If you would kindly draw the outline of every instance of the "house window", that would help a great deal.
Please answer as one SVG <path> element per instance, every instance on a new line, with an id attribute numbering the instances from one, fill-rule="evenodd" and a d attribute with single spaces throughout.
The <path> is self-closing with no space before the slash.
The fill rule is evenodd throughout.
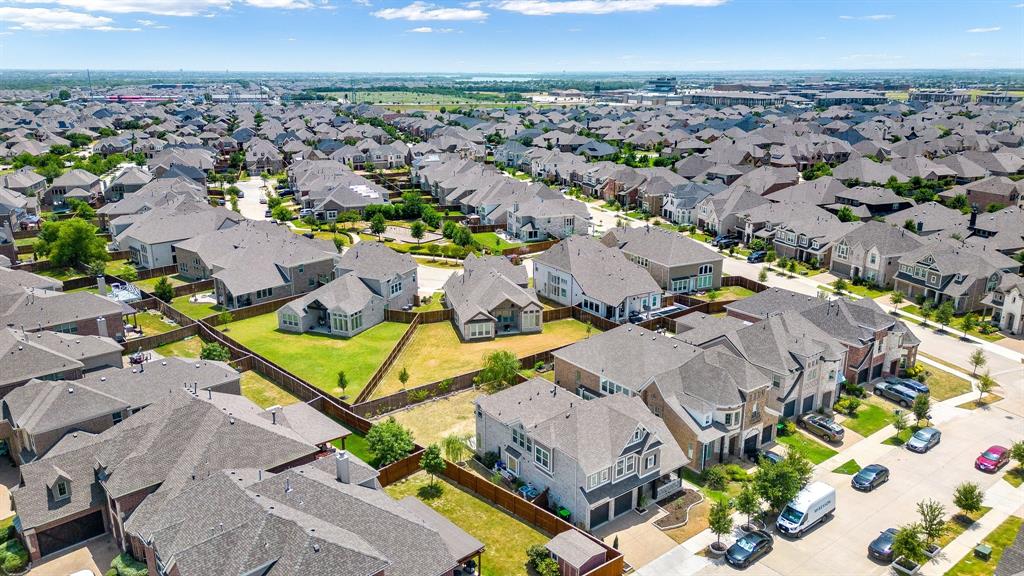
<path id="1" fill-rule="evenodd" d="M 301 263 L 298 267 L 298 273 L 300 274 L 304 273 L 304 265 L 301 265 Z"/>
<path id="2" fill-rule="evenodd" d="M 469 337 L 472 338 L 490 337 L 492 333 L 492 327 L 491 323 L 476 323 L 468 324 L 469 332 Z"/>
<path id="3" fill-rule="evenodd" d="M 519 446 L 528 452 L 533 451 L 533 441 L 526 435 L 524 430 L 520 427 L 514 427 L 512 430 L 512 437 L 513 443 Z"/>
<path id="4" fill-rule="evenodd" d="M 622 394 L 627 396 L 632 396 L 633 394 L 632 390 L 606 379 L 602 378 L 600 384 L 601 391 L 608 395 L 617 394 Z"/>
<path id="5" fill-rule="evenodd" d="M 551 470 L 550 455 L 549 451 L 539 445 L 535 445 L 535 460 L 539 467 L 545 470 L 549 471 Z"/>
<path id="6" fill-rule="evenodd" d="M 390 296 L 394 296 L 402 292 L 403 285 L 401 281 L 399 281 L 392 284 L 390 288 Z"/>
<path id="7" fill-rule="evenodd" d="M 348 332 L 349 330 L 348 316 L 341 314 L 335 314 L 331 313 L 331 326 L 332 332 Z"/>
<path id="8" fill-rule="evenodd" d="M 119 423 L 123 420 L 123 416 L 121 412 L 116 412 L 112 414 L 112 420 L 114 424 L 118 424 Z"/>
<path id="9" fill-rule="evenodd" d="M 362 320 L 362 312 L 358 311 L 353 314 L 349 315 L 349 321 L 352 332 L 359 330 L 363 325 Z"/>
<path id="10" fill-rule="evenodd" d="M 78 324 L 73 322 L 69 323 L 61 324 L 55 327 L 53 331 L 66 334 L 76 334 L 78 331 Z"/>
<path id="11" fill-rule="evenodd" d="M 732 424 L 732 418 L 733 414 L 731 413 L 726 413 L 725 415 L 724 422 L 726 426 L 731 426 Z"/>
<path id="12" fill-rule="evenodd" d="M 596 314 L 600 314 L 601 307 L 599 303 L 592 301 L 588 299 L 584 298 L 581 302 L 581 307 L 584 309 Z"/>
<path id="13" fill-rule="evenodd" d="M 256 299 L 260 299 L 269 298 L 272 294 L 272 288 L 268 288 L 266 289 L 261 289 L 256 291 L 255 296 Z"/>
<path id="14" fill-rule="evenodd" d="M 506 468 L 511 472 L 517 476 L 519 475 L 519 461 L 517 458 L 506 452 L 505 455 L 505 460 Z"/>
<path id="15" fill-rule="evenodd" d="M 330 210 L 326 211 L 326 219 L 329 220 L 335 220 L 337 217 L 337 211 L 335 210 Z"/>
<path id="16" fill-rule="evenodd" d="M 696 287 L 698 290 L 712 287 L 713 273 L 713 266 L 709 264 L 706 264 L 699 267 Z"/>
<path id="17" fill-rule="evenodd" d="M 295 313 L 286 312 L 282 314 L 281 318 L 283 326 L 295 327 L 299 327 L 299 318 Z"/>
<path id="18" fill-rule="evenodd" d="M 782 379 L 780 375 L 774 374 L 772 376 L 772 386 L 775 388 L 779 388 L 781 385 L 781 381 Z"/>
<path id="19" fill-rule="evenodd" d="M 606 468 L 601 471 L 588 476 L 588 490 L 592 490 L 608 482 L 609 480 L 609 469 Z"/>
<path id="20" fill-rule="evenodd" d="M 56 499 L 61 500 L 69 497 L 69 488 L 65 480 L 61 479 L 56 484 Z"/>
<path id="21" fill-rule="evenodd" d="M 644 470 L 648 470 L 656 466 L 657 462 L 657 454 L 652 454 L 645 457 L 645 461 Z"/>
<path id="22" fill-rule="evenodd" d="M 679 279 L 673 279 L 671 282 L 671 286 L 670 288 L 672 292 L 681 293 L 689 292 L 691 283 L 690 278 L 683 278 Z"/>
<path id="23" fill-rule="evenodd" d="M 635 443 L 640 441 L 643 438 L 646 431 L 642 426 L 638 426 L 634 433 L 630 443 Z"/>
<path id="24" fill-rule="evenodd" d="M 877 256 L 875 253 L 871 253 L 870 255 L 869 253 L 869 264 L 872 265 L 876 265 L 877 263 Z"/>

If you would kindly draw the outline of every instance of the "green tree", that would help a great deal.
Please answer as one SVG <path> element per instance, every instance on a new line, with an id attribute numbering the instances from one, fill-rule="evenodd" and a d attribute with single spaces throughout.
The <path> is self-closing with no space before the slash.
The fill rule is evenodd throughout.
<path id="1" fill-rule="evenodd" d="M 933 542 L 940 539 L 948 529 L 948 525 L 945 520 L 946 511 L 943 505 L 937 501 L 930 499 L 917 503 L 917 510 L 920 517 L 919 527 L 927 545 L 931 546 Z"/>
<path id="2" fill-rule="evenodd" d="M 892 549 L 895 558 L 902 558 L 915 564 L 919 564 L 926 558 L 925 547 L 920 527 L 916 524 L 912 524 L 901 527 L 893 538 Z"/>
<path id="3" fill-rule="evenodd" d="M 836 215 L 839 220 L 844 223 L 857 221 L 859 219 L 857 217 L 849 206 L 843 206 L 837 211 Z"/>
<path id="4" fill-rule="evenodd" d="M 893 415 L 893 426 L 897 433 L 895 438 L 900 439 L 902 433 L 907 427 L 906 414 L 903 410 L 895 409 Z"/>
<path id="5" fill-rule="evenodd" d="M 928 394 L 919 394 L 914 399 L 911 409 L 914 415 L 918 425 L 924 420 L 928 419 L 931 406 L 930 397 Z"/>
<path id="6" fill-rule="evenodd" d="M 337 374 L 337 387 L 341 389 L 342 393 L 342 398 L 344 398 L 345 391 L 348 385 L 347 373 L 343 370 L 339 370 Z"/>
<path id="7" fill-rule="evenodd" d="M 404 365 L 399 372 L 398 377 L 403 387 L 403 389 L 410 379 L 410 374 Z"/>
<path id="8" fill-rule="evenodd" d="M 272 208 L 272 217 L 276 220 L 283 222 L 289 221 L 293 219 L 294 215 L 288 208 L 283 205 L 278 204 L 276 207 Z"/>
<path id="9" fill-rule="evenodd" d="M 961 320 L 961 329 L 963 330 L 965 340 L 967 337 L 969 332 L 974 329 L 978 326 L 978 321 L 976 315 L 973 313 L 966 313 Z"/>
<path id="10" fill-rule="evenodd" d="M 200 358 L 206 360 L 223 361 L 225 362 L 230 360 L 230 353 L 227 347 L 216 342 L 212 342 L 203 345 L 201 349 Z"/>
<path id="11" fill-rule="evenodd" d="M 987 363 L 987 357 L 983 349 L 977 347 L 968 359 L 972 366 L 972 375 L 977 375 L 978 368 L 985 366 Z"/>
<path id="12" fill-rule="evenodd" d="M 839 278 L 833 282 L 833 286 L 837 294 L 842 294 L 848 290 L 848 284 L 844 278 Z"/>
<path id="13" fill-rule="evenodd" d="M 457 463 L 464 461 L 469 450 L 467 443 L 468 437 L 454 434 L 449 434 L 442 438 L 441 445 L 446 458 L 450 461 Z"/>
<path id="14" fill-rule="evenodd" d="M 173 287 L 165 275 L 158 279 L 154 286 L 153 293 L 156 297 L 165 302 L 170 302 L 174 296 Z"/>
<path id="15" fill-rule="evenodd" d="M 98 235 L 97 227 L 79 218 L 72 218 L 61 221 L 48 221 L 44 223 L 39 233 L 34 249 L 37 255 L 47 257 L 57 267 L 84 265 L 98 261 L 105 262 L 109 260 L 104 239 Z"/>
<path id="16" fill-rule="evenodd" d="M 520 362 L 514 352 L 506 350 L 497 350 L 485 356 L 483 368 L 476 378 L 478 383 L 489 393 L 493 393 L 515 385 L 518 373 L 521 368 Z"/>
<path id="17" fill-rule="evenodd" d="M 981 403 L 985 395 L 989 393 L 994 388 L 996 384 L 995 380 L 990 375 L 989 371 L 986 371 L 983 375 L 978 376 L 976 384 L 979 392 L 979 398 L 978 402 Z"/>
<path id="18" fill-rule="evenodd" d="M 1018 468 L 1024 471 L 1024 441 L 1017 441 L 1012 443 L 1009 452 L 1010 457 L 1018 463 Z"/>
<path id="19" fill-rule="evenodd" d="M 733 527 L 733 520 L 731 514 L 731 505 L 728 499 L 723 498 L 716 501 L 709 513 L 708 519 L 709 527 L 717 538 L 716 544 L 719 549 L 722 547 L 721 540 L 722 535 L 730 533 Z"/>
<path id="20" fill-rule="evenodd" d="M 954 314 L 954 309 L 951 301 L 947 300 L 942 303 L 935 311 L 935 319 L 941 326 L 943 330 L 948 326 L 952 319 Z"/>
<path id="21" fill-rule="evenodd" d="M 70 99 L 71 98 L 71 94 L 69 90 L 67 89 L 61 89 L 58 94 L 58 96 L 59 100 L 66 101 Z"/>
<path id="22" fill-rule="evenodd" d="M 67 202 L 71 214 L 78 218 L 89 221 L 95 218 L 96 214 L 95 210 L 89 204 L 82 200 L 75 198 L 71 198 Z"/>
<path id="23" fill-rule="evenodd" d="M 421 244 L 420 243 L 425 234 L 425 224 L 421 221 L 417 220 L 412 224 L 410 232 L 411 236 L 417 241 L 417 244 Z"/>
<path id="24" fill-rule="evenodd" d="M 763 266 L 757 274 L 757 281 L 763 284 L 768 281 L 768 268 Z"/>
<path id="25" fill-rule="evenodd" d="M 922 325 L 927 325 L 928 321 L 935 311 L 935 309 L 931 300 L 926 300 L 919 308 L 919 314 L 922 319 Z"/>
<path id="26" fill-rule="evenodd" d="M 907 218 L 903 224 L 903 228 L 909 231 L 916 233 L 917 231 L 916 222 L 911 218 Z"/>
<path id="27" fill-rule="evenodd" d="M 233 314 L 228 310 L 224 310 L 217 315 L 217 322 L 219 326 L 225 326 L 233 321 Z"/>
<path id="28" fill-rule="evenodd" d="M 705 296 L 708 302 L 715 302 L 720 296 L 720 290 L 713 288 L 707 292 Z"/>
<path id="29" fill-rule="evenodd" d="M 437 444 L 432 444 L 425 448 L 420 460 L 420 468 L 431 476 L 431 486 L 435 485 L 435 480 L 436 476 L 444 472 L 446 464 L 442 457 L 440 449 Z"/>
<path id="30" fill-rule="evenodd" d="M 365 437 L 369 450 L 374 456 L 376 465 L 381 467 L 388 465 L 404 458 L 410 454 L 415 446 L 413 440 L 411 432 L 405 428 L 392 417 L 390 417 L 384 421 L 373 425 Z"/>
<path id="31" fill-rule="evenodd" d="M 735 501 L 736 509 L 747 516 L 747 525 L 750 526 L 752 522 L 752 517 L 762 511 L 762 500 L 750 482 L 745 482 Z"/>
<path id="32" fill-rule="evenodd" d="M 961 512 L 965 517 L 980 510 L 984 499 L 984 493 L 976 483 L 970 482 L 966 482 L 957 485 L 954 491 L 954 504 Z"/>
<path id="33" fill-rule="evenodd" d="M 370 229 L 372 233 L 378 236 L 378 240 L 382 240 L 382 236 L 386 229 L 386 221 L 383 215 L 379 212 L 372 217 L 370 224 Z"/>
<path id="34" fill-rule="evenodd" d="M 898 311 L 900 304 L 904 301 L 904 297 L 902 293 L 898 291 L 895 291 L 890 294 L 889 299 L 894 307 L 894 311 Z"/>
<path id="35" fill-rule="evenodd" d="M 780 463 L 765 459 L 761 461 L 753 481 L 754 489 L 764 502 L 768 504 L 772 510 L 780 510 L 798 494 L 808 482 L 812 468 L 809 462 L 796 451 L 792 451 Z"/>

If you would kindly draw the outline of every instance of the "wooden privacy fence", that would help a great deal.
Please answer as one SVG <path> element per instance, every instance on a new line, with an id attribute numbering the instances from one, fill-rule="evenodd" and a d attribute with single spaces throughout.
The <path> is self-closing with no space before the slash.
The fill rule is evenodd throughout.
<path id="1" fill-rule="evenodd" d="M 179 327 L 164 333 L 127 340 L 123 346 L 123 354 L 132 354 L 141 350 L 151 350 L 160 346 L 181 340 L 187 337 L 199 335 L 199 325 L 195 323 L 185 326 Z"/>
<path id="2" fill-rule="evenodd" d="M 378 470 L 378 480 L 383 488 L 406 478 L 411 475 L 419 471 L 421 457 L 424 451 L 423 448 L 418 448 L 408 456 Z"/>
<path id="3" fill-rule="evenodd" d="M 214 279 L 207 279 L 173 287 L 173 296 L 175 297 L 194 294 L 207 291 L 213 290 L 214 286 Z"/>
<path id="4" fill-rule="evenodd" d="M 478 233 L 493 232 L 505 229 L 506 225 L 496 224 L 471 224 L 467 226 L 467 227 L 471 233 Z"/>
<path id="5" fill-rule="evenodd" d="M 535 242 L 526 244 L 518 247 L 509 248 L 502 250 L 502 255 L 506 256 L 531 254 L 541 252 L 546 250 L 557 244 L 561 240 L 549 240 L 547 241 Z"/>
<path id="6" fill-rule="evenodd" d="M 767 290 L 768 286 L 760 282 L 743 276 L 724 276 L 722 279 L 722 287 L 735 286 L 739 286 L 750 290 L 757 293 Z"/>
<path id="7" fill-rule="evenodd" d="M 572 318 L 572 307 L 567 306 L 558 308 L 546 309 L 542 311 L 542 322 L 548 322 Z"/>
<path id="8" fill-rule="evenodd" d="M 177 265 L 173 264 L 154 268 L 138 269 L 137 271 L 137 276 L 138 280 L 143 280 L 163 276 L 175 274 L 178 272 Z"/>
<path id="9" fill-rule="evenodd" d="M 383 362 L 372 375 L 366 385 L 357 397 L 354 404 L 357 404 L 368 399 L 382 380 L 384 376 L 393 364 L 401 352 L 411 339 L 417 327 L 422 321 L 421 317 L 417 315 L 409 324 L 408 328 Z"/>
<path id="10" fill-rule="evenodd" d="M 450 309 L 445 309 L 421 312 L 385 309 L 385 321 L 403 323 L 409 324 L 418 318 L 420 323 L 437 323 L 451 320 L 454 312 Z"/>

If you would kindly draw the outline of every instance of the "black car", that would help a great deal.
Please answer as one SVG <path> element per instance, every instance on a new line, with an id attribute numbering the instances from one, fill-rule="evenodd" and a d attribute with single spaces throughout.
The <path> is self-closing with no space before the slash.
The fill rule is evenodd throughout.
<path id="1" fill-rule="evenodd" d="M 767 252 L 763 250 L 759 250 L 752 252 L 748 255 L 747 260 L 748 263 L 757 263 L 764 262 L 767 254 Z"/>
<path id="2" fill-rule="evenodd" d="M 750 565 L 758 559 L 771 551 L 773 546 L 773 539 L 771 535 L 765 531 L 759 530 L 748 533 L 741 537 L 731 546 L 727 550 L 725 556 L 728 563 L 733 566 L 740 567 L 746 567 Z"/>
<path id="3" fill-rule="evenodd" d="M 830 442 L 841 442 L 844 436 L 845 430 L 831 419 L 818 414 L 810 413 L 802 416 L 799 420 L 798 425 L 802 428 Z"/>
<path id="4" fill-rule="evenodd" d="M 723 242 L 732 241 L 734 246 L 739 241 L 735 236 L 728 234 L 720 234 L 713 239 L 711 243 L 713 246 L 717 246 L 721 247 Z"/>
<path id="5" fill-rule="evenodd" d="M 895 528 L 890 528 L 884 531 L 869 544 L 868 549 L 868 556 L 873 559 L 886 563 L 893 562 L 893 555 L 892 544 L 897 531 Z"/>
<path id="6" fill-rule="evenodd" d="M 766 450 L 757 450 L 748 453 L 748 459 L 753 462 L 758 463 L 763 459 L 776 463 L 782 462 L 784 458 L 779 454 Z"/>
<path id="7" fill-rule="evenodd" d="M 717 247 L 721 249 L 727 249 L 731 247 L 738 246 L 739 244 L 739 240 L 735 238 L 726 238 L 721 240 L 717 242 Z"/>
<path id="8" fill-rule="evenodd" d="M 863 468 L 852 478 L 851 483 L 852 487 L 859 490 L 867 491 L 871 491 L 885 482 L 889 480 L 889 469 L 879 464 L 872 464 Z"/>

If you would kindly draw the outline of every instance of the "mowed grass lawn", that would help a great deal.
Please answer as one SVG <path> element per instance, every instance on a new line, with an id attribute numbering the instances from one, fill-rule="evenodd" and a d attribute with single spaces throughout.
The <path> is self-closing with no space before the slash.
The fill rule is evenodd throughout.
<path id="1" fill-rule="evenodd" d="M 219 312 L 223 310 L 223 307 L 209 302 L 200 302 L 196 303 L 190 302 L 190 295 L 184 295 L 172 299 L 171 306 L 175 309 L 194 319 L 201 319 Z"/>
<path id="2" fill-rule="evenodd" d="M 299 398 L 270 381 L 254 370 L 249 370 L 241 373 L 240 382 L 242 395 L 260 407 L 265 409 L 274 406 L 285 406 L 299 402 Z"/>
<path id="3" fill-rule="evenodd" d="M 953 568 L 946 572 L 946 576 L 987 576 L 994 573 L 1005 549 L 1012 544 L 1022 524 L 1022 518 L 1011 515 L 983 539 L 983 543 L 989 545 L 992 550 L 991 558 L 986 561 L 975 556 L 973 550 L 967 553 Z"/>
<path id="4" fill-rule="evenodd" d="M 453 434 L 460 436 L 475 434 L 474 400 L 482 394 L 475 390 L 468 390 L 438 400 L 422 403 L 411 409 L 397 412 L 391 414 L 398 422 L 411 431 L 416 442 L 423 446 L 439 442 L 446 436 Z"/>
<path id="5" fill-rule="evenodd" d="M 481 563 L 482 575 L 487 576 L 527 576 L 526 551 L 532 544 L 544 544 L 549 537 L 501 510 L 452 484 L 441 479 L 435 480 L 441 488 L 440 495 L 431 498 L 429 487 L 430 479 L 426 473 L 421 472 L 385 488 L 387 493 L 398 500 L 410 496 L 420 498 L 426 504 L 484 544 L 485 550 Z"/>
<path id="6" fill-rule="evenodd" d="M 586 324 L 570 319 L 544 323 L 542 333 L 537 334 L 500 337 L 490 341 L 463 343 L 450 322 L 421 324 L 373 394 L 374 397 L 382 397 L 402 390 L 452 377 L 481 368 L 486 355 L 497 350 L 508 350 L 521 357 L 575 342 L 588 336 Z M 398 377 L 403 367 L 409 372 L 409 380 L 404 387 Z"/>
<path id="7" fill-rule="evenodd" d="M 851 417 L 847 416 L 842 422 L 843 426 L 864 437 L 869 436 L 893 422 L 893 413 L 891 408 L 885 404 L 883 400 L 873 396 L 868 396 L 862 400 L 855 416 Z"/>
<path id="8" fill-rule="evenodd" d="M 165 321 L 164 316 L 158 312 L 152 311 L 144 311 L 129 317 L 132 322 L 137 324 L 142 330 L 144 336 L 166 333 L 178 327 L 176 324 Z"/>
<path id="9" fill-rule="evenodd" d="M 270 313 L 230 323 L 225 326 L 227 335 L 327 393 L 337 397 L 344 395 L 353 400 L 364 387 L 374 372 L 392 350 L 407 328 L 406 324 L 384 322 L 348 339 L 313 333 L 298 334 L 279 330 L 276 313 Z M 349 386 L 344 391 L 336 385 L 339 370 L 345 370 Z"/>
<path id="10" fill-rule="evenodd" d="M 728 286 L 718 289 L 716 300 L 720 301 L 737 300 L 743 299 L 754 295 L 754 292 L 746 288 L 739 286 Z M 700 295 L 695 295 L 694 297 L 701 300 L 709 300 L 707 293 Z"/>
<path id="11" fill-rule="evenodd" d="M 177 275 L 164 276 L 134 281 L 132 283 L 145 292 L 152 293 L 158 281 L 162 278 L 166 278 L 172 287 L 183 285 L 189 282 L 186 278 L 176 274 Z"/>
<path id="12" fill-rule="evenodd" d="M 204 341 L 197 336 L 192 336 L 184 339 L 157 347 L 153 351 L 165 357 L 174 356 L 185 358 L 199 358 Z"/>
<path id="13" fill-rule="evenodd" d="M 837 451 L 813 439 L 809 436 L 798 431 L 790 435 L 777 437 L 778 442 L 785 445 L 791 450 L 795 450 L 802 453 L 814 464 L 819 464 L 837 454 Z"/>
<path id="14" fill-rule="evenodd" d="M 473 239 L 483 247 L 490 249 L 497 249 L 502 250 L 512 248 L 516 248 L 523 245 L 522 243 L 511 243 L 501 238 L 494 232 L 473 233 L 472 235 Z"/>

